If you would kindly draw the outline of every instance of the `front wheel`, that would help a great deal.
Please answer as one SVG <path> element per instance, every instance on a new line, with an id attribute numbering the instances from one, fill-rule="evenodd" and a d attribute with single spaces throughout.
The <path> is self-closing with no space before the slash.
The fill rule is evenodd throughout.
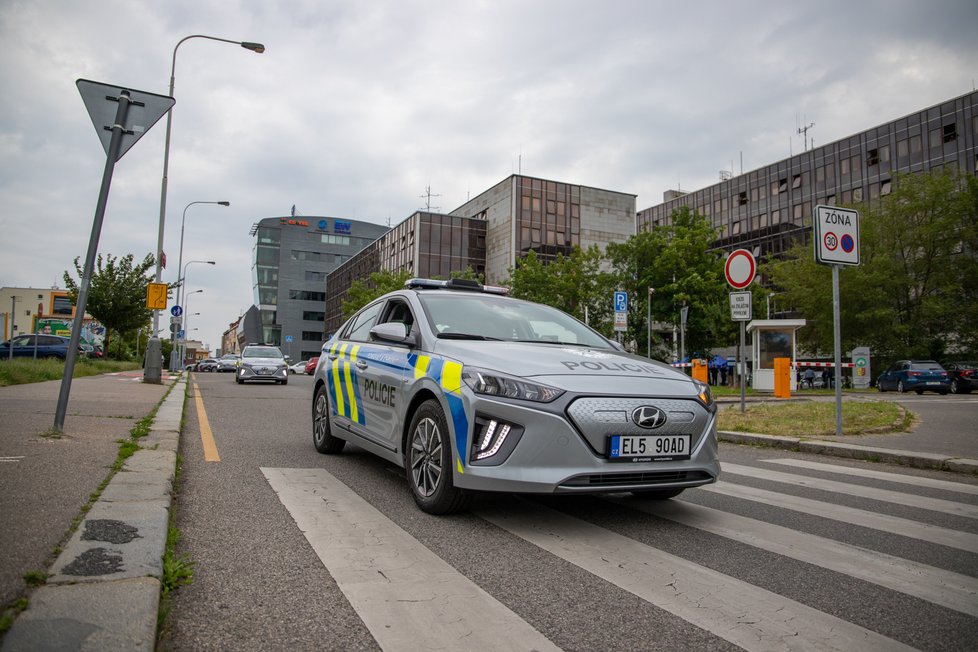
<path id="1" fill-rule="evenodd" d="M 321 385 L 315 393 L 312 411 L 313 437 L 314 446 L 319 453 L 326 454 L 336 454 L 341 452 L 346 444 L 345 440 L 335 437 L 331 433 L 331 426 L 329 420 L 329 410 L 328 391 L 325 385 Z"/>
<path id="2" fill-rule="evenodd" d="M 958 383 L 957 379 L 953 379 L 951 383 L 950 388 L 951 393 L 953 394 L 957 394 L 961 393 L 961 390 Z"/>
<path id="3" fill-rule="evenodd" d="M 908 391 L 907 390 L 902 380 L 899 380 L 897 386 L 897 391 L 900 393 L 905 393 Z"/>
<path id="4" fill-rule="evenodd" d="M 416 503 L 424 512 L 437 515 L 449 514 L 464 510 L 470 503 L 473 496 L 454 487 L 453 478 L 453 455 L 448 424 L 440 404 L 435 399 L 430 399 L 419 406 L 412 419 L 409 431 L 406 455 L 406 475 Z"/>

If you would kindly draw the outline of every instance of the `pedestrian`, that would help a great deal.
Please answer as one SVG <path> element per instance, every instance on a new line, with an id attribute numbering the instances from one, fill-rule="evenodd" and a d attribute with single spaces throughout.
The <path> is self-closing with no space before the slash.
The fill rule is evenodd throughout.
<path id="1" fill-rule="evenodd" d="M 814 388 L 814 381 L 815 375 L 814 371 L 811 367 L 807 367 L 804 373 L 804 380 L 810 390 Z"/>
<path id="2" fill-rule="evenodd" d="M 832 375 L 827 368 L 822 371 L 822 384 L 823 388 L 828 388 L 832 386 Z"/>
<path id="3" fill-rule="evenodd" d="M 723 387 L 727 385 L 727 379 L 728 369 L 727 364 L 725 364 L 719 368 L 720 374 L 720 383 Z"/>

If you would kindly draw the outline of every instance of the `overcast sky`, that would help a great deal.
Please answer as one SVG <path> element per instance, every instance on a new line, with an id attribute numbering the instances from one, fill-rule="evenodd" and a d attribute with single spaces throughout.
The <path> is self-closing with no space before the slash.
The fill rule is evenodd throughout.
<path id="1" fill-rule="evenodd" d="M 74 82 L 80 78 L 166 95 L 174 46 L 186 35 L 200 34 L 265 44 L 264 55 L 203 38 L 186 41 L 177 53 L 164 251 L 169 259 L 164 281 L 175 281 L 183 210 L 190 202 L 229 200 L 232 206 L 196 205 L 187 210 L 183 260 L 216 260 L 216 266 L 189 265 L 188 290 L 204 290 L 189 299 L 192 335 L 216 349 L 223 330 L 252 304 L 250 227 L 261 218 L 299 212 L 395 225 L 424 205 L 425 188 L 432 188 L 431 207 L 447 212 L 518 170 L 528 175 L 636 194 L 638 210 L 661 202 L 666 189 L 695 190 L 717 182 L 719 170 L 749 171 L 804 149 L 797 127 L 815 123 L 808 136 L 821 145 L 971 91 L 978 76 L 978 4 L 973 0 L 770 2 L 543 1 L 103 0 L 0 0 L 0 89 L 0 287 L 64 287 L 62 275 L 87 249 L 106 156 Z M 116 166 L 98 251 L 141 258 L 157 249 L 165 118 L 136 143 Z"/>

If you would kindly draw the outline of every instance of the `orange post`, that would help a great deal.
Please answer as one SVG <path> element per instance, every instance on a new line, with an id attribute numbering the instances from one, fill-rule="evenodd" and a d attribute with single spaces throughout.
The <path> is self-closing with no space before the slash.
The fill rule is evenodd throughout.
<path id="1" fill-rule="evenodd" d="M 706 359 L 692 359 L 692 377 L 695 379 L 708 384 L 708 367 Z"/>
<path id="2" fill-rule="evenodd" d="M 774 395 L 778 398 L 790 398 L 791 358 L 774 358 Z"/>

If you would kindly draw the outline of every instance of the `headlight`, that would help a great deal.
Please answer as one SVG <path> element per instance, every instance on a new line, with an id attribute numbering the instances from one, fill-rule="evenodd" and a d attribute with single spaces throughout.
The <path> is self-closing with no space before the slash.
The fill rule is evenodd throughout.
<path id="1" fill-rule="evenodd" d="M 693 382 L 697 392 L 697 398 L 710 413 L 715 412 L 716 408 L 716 405 L 712 396 L 712 393 L 708 385 L 695 379 Z"/>
<path id="2" fill-rule="evenodd" d="M 546 403 L 554 400 L 564 393 L 563 390 L 540 384 L 533 383 L 517 378 L 478 368 L 464 368 L 462 374 L 463 381 L 476 393 L 487 395 Z"/>

